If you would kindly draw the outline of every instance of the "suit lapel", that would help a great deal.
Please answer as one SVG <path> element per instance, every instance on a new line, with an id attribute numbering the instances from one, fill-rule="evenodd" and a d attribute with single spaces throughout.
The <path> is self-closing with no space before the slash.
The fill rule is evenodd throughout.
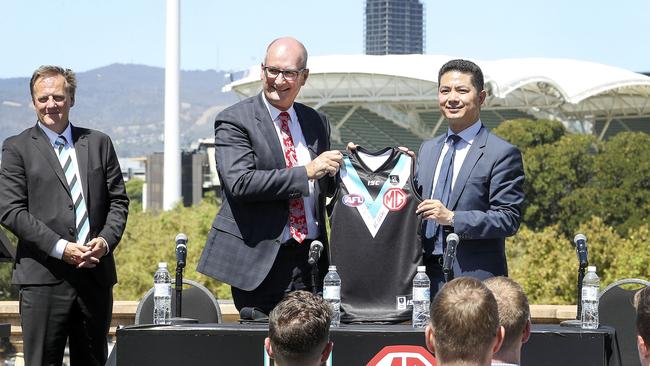
<path id="1" fill-rule="evenodd" d="M 88 185 L 88 143 L 86 134 L 80 129 L 73 126 L 71 126 L 71 130 L 73 142 L 74 147 L 77 160 L 77 164 L 85 200 L 86 200 L 86 205 L 89 206 Z"/>
<path id="2" fill-rule="evenodd" d="M 271 119 L 269 112 L 261 98 L 265 98 L 261 92 L 255 102 L 256 103 L 255 110 L 255 116 L 259 130 L 260 130 L 267 142 L 272 152 L 273 157 L 278 167 L 286 167 L 286 163 L 282 147 L 280 144 L 277 133 L 274 126 L 274 123 Z"/>
<path id="3" fill-rule="evenodd" d="M 294 103 L 294 108 L 296 112 L 300 126 L 312 159 L 316 158 L 319 154 L 318 153 L 318 132 L 316 126 L 313 126 L 314 121 L 308 121 L 303 110 L 303 106 L 297 103 Z"/>
<path id="4" fill-rule="evenodd" d="M 488 131 L 483 125 L 473 142 L 467 155 L 464 160 L 458 175 L 454 184 L 448 206 L 449 208 L 454 209 L 461 194 L 465 187 L 467 181 L 474 167 L 483 154 L 484 148 L 485 148 L 488 135 Z"/>
<path id="5" fill-rule="evenodd" d="M 56 155 L 54 149 L 47 136 L 37 124 L 36 126 L 32 127 L 31 134 L 32 140 L 40 154 L 44 157 L 50 167 L 59 179 L 66 191 L 70 194 L 69 187 L 62 168 L 57 156 Z"/>

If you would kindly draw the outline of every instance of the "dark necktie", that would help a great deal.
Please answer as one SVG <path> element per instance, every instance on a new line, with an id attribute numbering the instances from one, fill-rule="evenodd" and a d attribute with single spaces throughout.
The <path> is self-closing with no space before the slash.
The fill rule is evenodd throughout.
<path id="1" fill-rule="evenodd" d="M 455 145 L 461 138 L 457 135 L 452 134 L 447 137 L 446 141 L 449 142 L 449 147 L 443 159 L 437 181 L 431 197 L 433 199 L 440 200 L 445 207 L 447 207 L 452 190 L 453 171 L 454 159 L 456 150 Z M 426 237 L 430 238 L 434 237 L 434 248 L 440 245 L 440 248 L 444 247 L 443 231 L 438 223 L 432 220 L 428 220 L 426 227 Z"/>
<path id="2" fill-rule="evenodd" d="M 82 188 L 80 180 L 76 173 L 75 164 L 70 153 L 70 149 L 65 149 L 66 142 L 67 142 L 64 136 L 58 136 L 55 142 L 55 146 L 57 149 L 58 157 L 66 178 L 74 204 L 76 227 L 76 242 L 79 244 L 85 244 L 89 231 L 89 223 L 86 205 L 82 192 Z"/>

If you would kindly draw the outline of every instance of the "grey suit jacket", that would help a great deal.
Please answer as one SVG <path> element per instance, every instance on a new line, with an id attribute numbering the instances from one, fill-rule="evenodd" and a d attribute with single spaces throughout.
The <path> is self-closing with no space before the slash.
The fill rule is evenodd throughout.
<path id="1" fill-rule="evenodd" d="M 217 168 L 222 187 L 222 206 L 214 220 L 198 265 L 197 271 L 241 289 L 249 291 L 255 289 L 264 279 L 274 263 L 281 241 L 281 236 L 289 215 L 288 200 L 309 195 L 308 178 L 304 167 L 287 168 L 280 142 L 261 94 L 244 100 L 222 111 L 215 119 L 215 139 Z M 312 159 L 329 149 L 330 124 L 324 115 L 300 103 L 293 104 L 300 123 Z M 322 178 L 315 184 L 316 218 L 320 224 L 319 239 L 326 244 L 325 218 L 324 209 L 326 196 L 333 188 L 333 178 Z"/>
<path id="2" fill-rule="evenodd" d="M 49 255 L 58 240 L 76 241 L 76 228 L 72 197 L 62 168 L 51 144 L 44 132 L 36 125 L 4 141 L 0 175 L 0 221 L 19 238 L 12 280 L 14 284 L 55 284 L 65 279 L 72 283 L 94 279 L 96 283 L 105 286 L 112 286 L 117 280 L 113 254 L 125 228 L 128 212 L 128 200 L 118 160 L 109 137 L 98 131 L 72 126 L 72 137 L 90 223 L 89 239 L 100 236 L 106 240 L 110 248 L 110 253 L 101 259 L 99 265 L 92 269 L 79 269 Z"/>
<path id="3" fill-rule="evenodd" d="M 524 197 L 523 187 L 524 179 L 524 172 L 521 154 L 517 148 L 493 134 L 492 135 L 483 125 L 475 138 L 456 178 L 448 206 L 455 214 L 453 228 L 444 228 L 458 234 L 461 240 L 457 248 L 457 260 L 454 267 L 454 276 L 470 275 L 481 279 L 501 275 L 507 275 L 507 266 L 505 254 L 505 237 L 514 235 L 519 228 L 521 217 L 521 207 Z M 435 170 L 446 135 L 442 135 L 426 141 L 421 145 L 417 160 L 416 177 L 418 188 L 425 198 L 430 197 Z M 424 251 L 430 254 L 433 249 L 433 239 L 424 237 L 425 229 L 422 227 Z"/>

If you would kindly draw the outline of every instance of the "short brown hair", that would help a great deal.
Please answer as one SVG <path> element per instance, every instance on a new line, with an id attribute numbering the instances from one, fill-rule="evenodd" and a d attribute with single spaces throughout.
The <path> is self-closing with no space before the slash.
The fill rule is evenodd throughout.
<path id="1" fill-rule="evenodd" d="M 644 342 L 648 345 L 650 340 L 650 287 L 646 287 L 641 290 L 635 295 L 635 302 L 637 314 L 636 315 L 636 324 L 637 332 L 642 338 Z"/>
<path id="2" fill-rule="evenodd" d="M 435 297 L 431 307 L 431 325 L 435 339 L 435 353 L 442 363 L 461 361 L 476 363 L 484 361 L 486 357 L 491 358 L 493 342 L 499 331 L 499 315 L 496 301 L 491 291 L 480 281 L 474 278 L 466 277 L 459 277 L 444 285 Z"/>
<path id="3" fill-rule="evenodd" d="M 74 101 L 77 83 L 75 73 L 70 69 L 65 69 L 59 66 L 51 65 L 43 65 L 34 71 L 30 81 L 30 92 L 33 101 L 34 95 L 34 86 L 37 80 L 42 77 L 52 75 L 62 75 L 65 80 L 65 87 L 69 97 Z"/>
<path id="4" fill-rule="evenodd" d="M 329 329 L 331 317 L 331 310 L 329 305 L 321 298 L 305 291 L 295 291 L 287 295 L 271 312 L 269 316 L 269 336 L 275 359 L 283 364 L 288 363 L 299 363 L 314 358 L 322 352 L 329 340 Z"/>
<path id="5" fill-rule="evenodd" d="M 515 281 L 507 277 L 500 276 L 487 279 L 484 283 L 489 290 L 491 290 L 497 302 L 499 314 L 500 325 L 504 327 L 505 331 L 505 335 L 502 346 L 503 351 L 509 348 L 518 345 L 520 346 L 522 334 L 530 317 L 530 312 L 529 303 L 525 293 L 520 285 Z"/>

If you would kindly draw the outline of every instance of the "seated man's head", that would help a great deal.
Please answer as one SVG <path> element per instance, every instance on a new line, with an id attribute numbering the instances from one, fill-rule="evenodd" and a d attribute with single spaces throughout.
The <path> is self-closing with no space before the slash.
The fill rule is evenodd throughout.
<path id="1" fill-rule="evenodd" d="M 489 290 L 491 290 L 497 302 L 499 314 L 499 321 L 505 332 L 503 343 L 500 349 L 493 357 L 493 359 L 509 363 L 520 364 L 521 345 L 528 341 L 531 332 L 530 311 L 528 300 L 523 290 L 519 284 L 510 278 L 500 276 L 487 279 L 484 283 Z"/>
<path id="2" fill-rule="evenodd" d="M 490 290 L 479 280 L 467 277 L 460 277 L 444 285 L 435 297 L 431 307 L 431 322 L 426 330 L 426 340 L 427 346 L 434 354 L 441 365 L 461 364 L 468 365 L 490 365 L 492 354 L 498 350 L 503 339 L 503 329 L 499 324 L 499 315 L 496 301 Z"/>
<path id="3" fill-rule="evenodd" d="M 322 365 L 328 359 L 333 344 L 329 340 L 329 329 L 331 317 L 331 307 L 322 299 L 306 291 L 296 291 L 287 295 L 271 312 L 269 316 L 269 336 L 265 340 L 265 348 L 270 357 L 274 359 L 276 365 L 286 366 L 299 365 Z"/>
<path id="4" fill-rule="evenodd" d="M 638 351 L 641 363 L 644 366 L 650 365 L 650 287 L 646 287 L 637 293 L 635 301 L 637 312 L 636 318 L 637 338 Z"/>

